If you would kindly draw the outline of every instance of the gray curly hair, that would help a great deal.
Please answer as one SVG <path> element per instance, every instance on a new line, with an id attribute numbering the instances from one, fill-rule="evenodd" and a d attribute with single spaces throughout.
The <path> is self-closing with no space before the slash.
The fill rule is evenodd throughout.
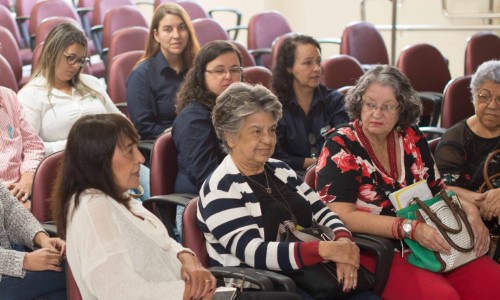
<path id="1" fill-rule="evenodd" d="M 500 60 L 491 60 L 481 64 L 478 68 L 474 74 L 471 79 L 470 87 L 473 100 L 478 93 L 480 89 L 486 81 L 491 81 L 497 84 L 500 84 Z"/>
<path id="2" fill-rule="evenodd" d="M 345 108 L 348 114 L 351 119 L 361 119 L 362 98 L 371 84 L 376 83 L 386 86 L 390 86 L 394 91 L 397 100 L 399 104 L 399 116 L 397 124 L 403 128 L 411 126 L 417 123 L 422 112 L 422 104 L 418 92 L 415 91 L 411 85 L 409 79 L 396 68 L 388 65 L 377 65 L 366 72 L 358 81 L 355 87 L 348 92 L 345 98 Z"/>

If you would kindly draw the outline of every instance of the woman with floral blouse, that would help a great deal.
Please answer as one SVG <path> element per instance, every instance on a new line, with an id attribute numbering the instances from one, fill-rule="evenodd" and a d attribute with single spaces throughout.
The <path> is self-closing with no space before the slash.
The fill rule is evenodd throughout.
<path id="1" fill-rule="evenodd" d="M 346 109 L 353 122 L 330 131 L 326 136 L 326 142 L 318 161 L 316 169 L 317 177 L 316 187 L 322 199 L 332 210 L 336 212 L 351 231 L 370 234 L 398 240 L 409 237 L 430 250 L 449 253 L 451 246 L 438 234 L 437 230 L 426 224 L 395 217 L 395 210 L 387 195 L 393 192 L 424 179 L 434 195 L 446 187 L 440 177 L 431 154 L 426 139 L 416 125 L 422 110 L 420 99 L 417 92 L 412 88 L 408 79 L 396 68 L 385 65 L 375 67 L 362 76 L 355 87 L 346 96 Z M 388 281 L 382 299 L 474 299 L 499 297 L 500 287 L 496 282 L 500 275 L 500 266 L 485 255 L 468 264 L 446 273 L 436 273 L 418 268 L 408 263 L 407 255 L 395 254 Z M 487 252 L 489 243 L 488 231 L 482 221 L 477 208 L 466 201 L 461 202 L 472 226 L 475 237 L 475 250 L 479 257 Z M 368 265 L 374 262 L 365 257 L 361 262 Z"/>

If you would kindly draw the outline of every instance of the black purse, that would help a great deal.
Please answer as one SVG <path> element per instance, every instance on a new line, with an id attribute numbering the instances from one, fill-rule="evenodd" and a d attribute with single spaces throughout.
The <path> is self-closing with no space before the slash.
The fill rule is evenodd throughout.
<path id="1" fill-rule="evenodd" d="M 336 264 L 333 262 L 324 262 L 297 270 L 282 272 L 283 274 L 288 276 L 293 279 L 298 286 L 316 299 L 346 299 L 364 291 L 372 289 L 376 283 L 376 278 L 372 273 L 362 266 L 358 270 L 358 283 L 356 288 L 347 293 L 343 292 L 341 283 L 339 284 L 336 271 Z M 334 240 L 335 236 L 332 229 L 326 226 L 320 225 L 314 219 L 312 227 L 298 230 L 292 221 L 286 221 L 280 225 L 278 233 L 278 241 L 285 242 L 306 242 L 315 241 Z"/>

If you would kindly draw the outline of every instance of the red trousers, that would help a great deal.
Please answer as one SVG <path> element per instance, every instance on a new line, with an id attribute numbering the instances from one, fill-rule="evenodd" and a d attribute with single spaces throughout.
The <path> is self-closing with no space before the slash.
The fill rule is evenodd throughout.
<path id="1" fill-rule="evenodd" d="M 391 299 L 420 300 L 455 300 L 500 299 L 500 265 L 496 263 L 488 257 L 484 256 L 459 268 L 446 273 L 436 273 L 418 268 L 409 264 L 407 260 L 408 254 L 401 258 L 401 254 L 394 252 L 394 258 L 387 283 L 381 299 L 393 300 Z M 361 263 L 370 270 L 374 270 L 376 258 L 363 253 L 361 256 Z"/>

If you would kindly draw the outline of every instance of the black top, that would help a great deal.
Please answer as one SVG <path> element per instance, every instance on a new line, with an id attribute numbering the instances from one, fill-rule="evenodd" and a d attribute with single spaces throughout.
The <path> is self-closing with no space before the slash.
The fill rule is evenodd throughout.
<path id="1" fill-rule="evenodd" d="M 476 192 L 484 181 L 483 173 L 484 163 L 487 156 L 493 151 L 500 148 L 500 137 L 492 138 L 483 138 L 475 134 L 467 124 L 466 119 L 447 130 L 441 138 L 434 155 L 437 166 L 443 179 L 448 185 L 461 187 Z M 500 155 L 497 155 L 490 163 L 488 168 L 489 176 L 500 172 Z M 493 186 L 500 187 L 500 178 L 492 182 Z"/>
<path id="2" fill-rule="evenodd" d="M 267 187 L 266 178 L 264 173 L 248 176 L 254 180 L 247 179 L 248 183 L 255 194 L 260 204 L 262 213 L 264 228 L 264 238 L 266 242 L 275 241 L 277 237 L 279 224 L 292 219 L 291 215 L 284 202 L 287 202 L 297 220 L 299 225 L 305 228 L 312 226 L 312 210 L 309 202 L 305 201 L 302 197 L 281 181 L 269 172 L 267 172 L 267 177 L 269 181 L 269 185 L 272 189 L 272 193 L 268 194 L 262 187 Z M 258 182 L 260 185 L 256 184 L 254 181 Z"/>

